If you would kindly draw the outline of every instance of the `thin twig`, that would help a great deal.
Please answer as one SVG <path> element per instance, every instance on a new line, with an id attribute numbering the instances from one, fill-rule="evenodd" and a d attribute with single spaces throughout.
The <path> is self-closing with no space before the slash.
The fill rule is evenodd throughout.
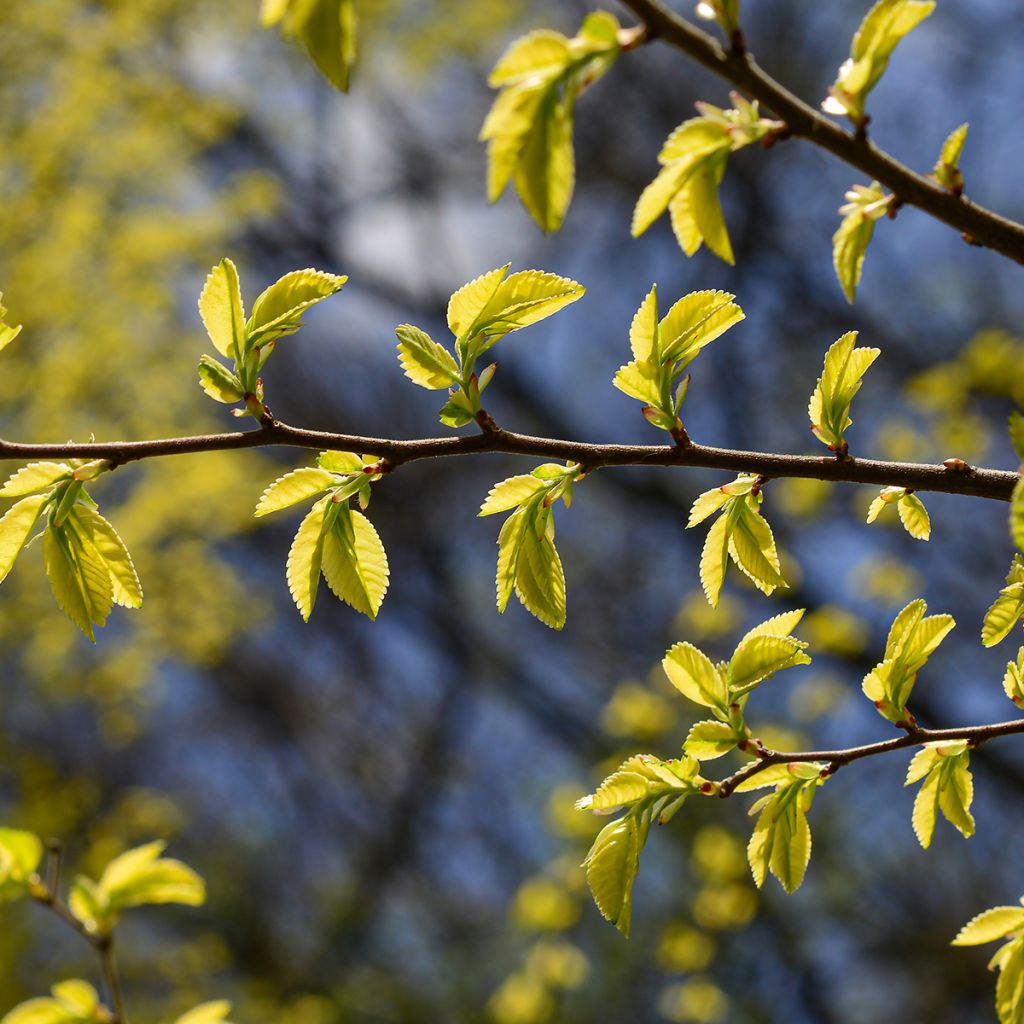
<path id="1" fill-rule="evenodd" d="M 41 887 L 30 890 L 33 900 L 50 909 L 67 925 L 90 945 L 97 953 L 112 1016 L 109 1024 L 127 1024 L 123 997 L 113 947 L 113 937 L 109 935 L 99 935 L 90 931 L 76 918 L 60 895 L 60 883 L 62 870 L 63 848 L 59 840 L 51 839 L 46 842 L 47 857 L 45 868 L 45 879 L 40 879 Z"/>
<path id="2" fill-rule="evenodd" d="M 961 232 L 972 244 L 985 246 L 1018 263 L 1024 263 L 1024 226 L 956 195 L 893 158 L 867 138 L 850 133 L 785 88 L 758 65 L 747 51 L 725 50 L 715 39 L 675 14 L 657 0 L 621 0 L 646 26 L 646 38 L 659 38 L 752 96 L 785 122 L 790 134 L 809 140 L 891 189 L 902 205 L 913 205 Z"/>
<path id="3" fill-rule="evenodd" d="M 795 752 L 776 751 L 755 744 L 756 759 L 719 783 L 717 795 L 724 798 L 730 796 L 741 783 L 757 775 L 772 765 L 803 762 L 826 762 L 828 775 L 850 763 L 864 758 L 933 742 L 967 740 L 973 748 L 994 738 L 1008 735 L 1024 733 L 1024 718 L 992 724 L 942 729 L 918 729 L 892 739 L 855 747 L 841 749 Z"/>
<path id="4" fill-rule="evenodd" d="M 598 468 L 636 466 L 699 467 L 759 475 L 766 478 L 791 477 L 898 487 L 973 496 L 1008 501 L 1019 476 L 1014 472 L 970 467 L 966 471 L 938 465 L 905 463 L 853 458 L 838 460 L 832 455 L 812 456 L 740 451 L 696 444 L 650 445 L 597 444 L 524 435 L 495 427 L 474 435 L 407 440 L 395 440 L 302 429 L 272 420 L 251 431 L 152 440 L 55 444 L 30 444 L 0 440 L 0 460 L 69 459 L 105 459 L 115 466 L 144 459 L 173 455 L 277 446 L 354 451 L 386 459 L 390 469 L 422 459 L 488 453 L 504 453 L 577 462 L 588 471 Z"/>

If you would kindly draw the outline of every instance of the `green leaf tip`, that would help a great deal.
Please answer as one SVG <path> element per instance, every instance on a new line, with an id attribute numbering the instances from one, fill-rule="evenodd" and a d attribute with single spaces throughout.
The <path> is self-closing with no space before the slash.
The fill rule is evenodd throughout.
<path id="1" fill-rule="evenodd" d="M 279 26 L 283 35 L 298 41 L 325 79 L 342 92 L 348 92 L 352 72 L 357 56 L 357 18 L 354 0 L 263 0 L 260 17 L 263 28 Z"/>

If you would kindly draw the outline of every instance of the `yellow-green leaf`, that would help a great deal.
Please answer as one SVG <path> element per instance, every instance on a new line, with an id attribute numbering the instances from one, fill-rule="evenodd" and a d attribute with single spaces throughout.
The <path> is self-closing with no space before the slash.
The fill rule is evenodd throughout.
<path id="1" fill-rule="evenodd" d="M 385 550 L 379 537 L 369 520 L 360 512 L 342 507 L 331 529 L 325 534 L 323 542 L 322 572 L 331 590 L 337 597 L 371 619 L 375 619 L 387 590 L 389 581 L 389 568 Z"/>
<path id="2" fill-rule="evenodd" d="M 43 506 L 49 497 L 45 493 L 24 498 L 9 508 L 0 521 L 0 582 L 4 579 L 10 571 L 38 520 Z"/>
<path id="3" fill-rule="evenodd" d="M 508 478 L 494 485 L 490 490 L 478 513 L 479 516 L 487 516 L 511 509 L 525 502 L 544 487 L 543 481 L 532 475 L 526 474 Z"/>
<path id="4" fill-rule="evenodd" d="M 554 630 L 563 628 L 566 616 L 566 601 L 564 573 L 560 559 L 553 543 L 546 533 L 538 537 L 534 531 L 528 528 L 523 533 L 516 565 L 515 590 L 520 601 L 528 611 Z"/>
<path id="5" fill-rule="evenodd" d="M 226 1000 L 218 1000 L 200 1004 L 177 1018 L 174 1024 L 218 1024 L 226 1020 L 231 1010 L 232 1004 Z"/>
<path id="6" fill-rule="evenodd" d="M 77 526 L 84 532 L 104 562 L 109 575 L 114 602 L 123 607 L 134 608 L 141 607 L 143 596 L 141 585 L 131 556 L 124 542 L 111 524 L 97 512 L 83 505 L 77 505 L 71 515 Z"/>
<path id="7" fill-rule="evenodd" d="M 316 503 L 301 523 L 290 548 L 287 561 L 286 576 L 290 593 L 304 620 L 308 621 L 314 606 L 320 577 L 323 549 L 324 519 L 330 497 L 325 497 Z"/>
<path id="8" fill-rule="evenodd" d="M 224 258 L 209 274 L 199 300 L 199 312 L 210 339 L 221 355 L 238 361 L 244 352 L 246 339 L 245 319 L 237 270 L 231 259 Z"/>
<path id="9" fill-rule="evenodd" d="M 266 289 L 257 299 L 254 305 L 249 326 L 253 341 L 260 344 L 281 336 L 293 333 L 301 326 L 301 317 L 306 309 L 338 292 L 349 278 L 308 268 L 288 273 Z"/>
<path id="10" fill-rule="evenodd" d="M 662 662 L 662 666 L 670 682 L 688 699 L 700 705 L 726 712 L 728 697 L 726 683 L 711 660 L 699 649 L 686 642 L 679 642 L 668 650 Z"/>
<path id="11" fill-rule="evenodd" d="M 219 362 L 208 355 L 204 354 L 200 359 L 198 366 L 198 373 L 200 384 L 204 391 L 215 400 L 224 404 L 231 404 L 241 401 L 244 397 L 244 388 L 238 377 Z"/>
<path id="12" fill-rule="evenodd" d="M 707 535 L 702 551 L 699 569 L 701 585 L 709 604 L 713 607 L 717 607 L 724 579 L 730 547 L 729 516 L 723 515 L 713 523 Z"/>
<path id="13" fill-rule="evenodd" d="M 639 826 L 634 814 L 625 817 L 608 825 L 599 833 L 584 862 L 588 884 L 601 914 L 628 938 L 630 927 L 633 883 L 639 866 L 639 856 L 642 843 Z"/>
<path id="14" fill-rule="evenodd" d="M 72 472 L 71 467 L 63 463 L 55 462 L 39 462 L 30 464 L 18 470 L 7 479 L 0 491 L 1 497 L 19 497 L 48 489 L 61 480 L 69 478 Z"/>
<path id="15" fill-rule="evenodd" d="M 307 467 L 294 470 L 277 479 L 264 490 L 254 512 L 254 516 L 261 517 L 293 505 L 307 498 L 320 493 L 338 482 L 334 475 L 323 468 Z"/>
<path id="16" fill-rule="evenodd" d="M 916 495 L 908 494 L 898 501 L 897 506 L 900 519 L 904 527 L 912 538 L 927 541 L 930 536 L 930 520 L 925 506 Z"/>
<path id="17" fill-rule="evenodd" d="M 711 760 L 724 755 L 736 747 L 739 738 L 732 727 L 724 722 L 709 720 L 696 723 L 691 728 L 683 746 L 687 754 L 699 760 Z"/>
<path id="18" fill-rule="evenodd" d="M 972 946 L 986 943 L 1010 936 L 1014 933 L 1024 929 L 1024 908 L 1017 906 L 999 906 L 985 911 L 972 918 L 959 932 L 951 944 L 955 946 Z"/>
<path id="19" fill-rule="evenodd" d="M 407 377 L 414 383 L 426 389 L 440 389 L 448 387 L 458 380 L 459 368 L 452 355 L 442 346 L 434 341 L 424 332 L 413 325 L 403 324 L 396 328 L 396 334 L 399 340 L 398 349 L 400 364 Z"/>
<path id="20" fill-rule="evenodd" d="M 986 612 L 982 632 L 982 642 L 985 647 L 992 647 L 1000 642 L 1008 635 L 1024 614 L 1024 583 L 1013 583 L 1003 588 L 994 602 Z M 2 543 L 2 534 L 0 534 L 0 543 Z"/>

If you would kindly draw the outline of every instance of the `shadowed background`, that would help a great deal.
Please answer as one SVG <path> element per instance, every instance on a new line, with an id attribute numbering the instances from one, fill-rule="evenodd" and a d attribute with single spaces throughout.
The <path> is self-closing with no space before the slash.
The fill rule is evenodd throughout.
<path id="1" fill-rule="evenodd" d="M 960 623 L 920 678 L 913 703 L 924 726 L 948 726 L 1011 717 L 998 680 L 1015 647 L 982 650 L 977 633 L 1012 554 L 1001 504 L 925 494 L 934 529 L 926 546 L 889 524 L 864 525 L 870 490 L 773 481 L 764 501 L 793 588 L 767 600 L 730 573 L 716 613 L 701 596 L 696 566 L 705 528 L 683 532 L 690 501 L 725 475 L 687 470 L 610 470 L 587 478 L 557 523 L 568 583 L 568 626 L 556 635 L 515 605 L 501 618 L 492 608 L 496 521 L 474 518 L 489 485 L 529 464 L 503 455 L 406 466 L 376 487 L 370 514 L 389 551 L 393 583 L 376 624 L 322 594 L 310 624 L 302 625 L 284 586 L 284 560 L 298 514 L 252 524 L 251 511 L 265 484 L 312 453 L 279 451 L 157 460 L 118 471 L 92 491 L 134 552 L 147 597 L 140 614 L 116 614 L 94 649 L 58 614 L 33 548 L 0 590 L 0 820 L 66 840 L 71 866 L 93 873 L 124 846 L 162 837 L 209 882 L 206 908 L 138 911 L 119 928 L 131 1020 L 164 1020 L 202 998 L 231 997 L 238 1022 L 769 1022 L 986 1021 L 994 1018 L 984 952 L 947 949 L 959 926 L 983 907 L 1015 901 L 1024 884 L 1009 851 L 1020 842 L 1024 765 L 1012 738 L 975 756 L 978 835 L 967 843 L 943 821 L 929 852 L 917 847 L 899 753 L 844 769 L 820 794 L 811 817 L 815 853 L 799 893 L 753 889 L 745 859 L 747 798 L 695 802 L 647 843 L 628 944 L 597 915 L 577 866 L 601 821 L 572 810 L 572 802 L 633 751 L 674 757 L 695 715 L 655 669 L 668 645 L 685 638 L 721 658 L 750 624 L 801 605 L 815 663 L 776 678 L 753 698 L 749 716 L 765 741 L 794 749 L 863 743 L 889 734 L 858 688 L 898 608 L 919 594 Z M 278 351 L 266 380 L 274 414 L 297 425 L 396 437 L 439 435 L 438 396 L 410 385 L 395 359 L 393 326 L 410 321 L 442 339 L 447 296 L 466 280 L 507 261 L 572 276 L 589 287 L 584 300 L 501 344 L 486 407 L 509 429 L 598 441 L 660 441 L 610 377 L 626 357 L 629 320 L 653 281 L 668 302 L 698 287 L 734 291 L 748 318 L 699 357 L 685 413 L 689 433 L 704 444 L 814 452 L 805 410 L 827 346 L 849 328 L 883 350 L 854 406 L 854 454 L 1011 467 L 1003 422 L 1024 399 L 1018 270 L 909 208 L 877 226 L 856 307 L 847 306 L 832 272 L 830 241 L 844 191 L 861 178 L 803 141 L 733 156 L 721 192 L 738 266 L 680 253 L 665 221 L 631 241 L 629 216 L 664 138 L 702 99 L 725 106 L 728 88 L 662 45 L 631 52 L 577 106 L 577 192 L 563 232 L 544 238 L 511 195 L 487 208 L 479 128 L 491 99 L 485 76 L 510 38 L 535 26 L 575 32 L 585 6 L 380 0 L 364 8 L 363 57 L 350 96 L 333 94 L 294 47 L 258 29 L 254 2 L 37 0 L 0 10 L 0 288 L 22 335 L 1 357 L 0 436 L 26 441 L 165 436 L 234 426 L 195 386 L 195 362 L 207 345 L 194 305 L 208 267 L 224 254 L 238 262 L 247 301 L 284 271 L 309 265 L 351 277 Z M 871 104 L 875 140 L 914 167 L 929 169 L 950 129 L 971 121 L 963 165 L 969 196 L 1019 219 L 1021 140 L 1013 131 L 1024 15 L 996 0 L 940 7 L 899 49 Z M 764 66 L 809 101 L 823 98 L 864 10 L 797 0 L 760 0 L 743 16 L 749 45 Z M 0 941 L 0 1009 L 94 968 L 89 954 L 36 907 L 4 907 Z"/>

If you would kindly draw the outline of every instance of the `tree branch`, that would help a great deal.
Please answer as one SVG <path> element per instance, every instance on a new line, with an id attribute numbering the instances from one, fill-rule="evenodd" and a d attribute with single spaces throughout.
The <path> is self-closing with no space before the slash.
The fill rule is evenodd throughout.
<path id="1" fill-rule="evenodd" d="M 40 887 L 30 889 L 30 894 L 37 903 L 49 908 L 67 925 L 90 945 L 97 953 L 111 1012 L 110 1024 L 127 1024 L 123 996 L 113 949 L 113 937 L 109 935 L 100 935 L 89 931 L 74 915 L 61 897 L 59 891 L 62 868 L 63 846 L 58 840 L 51 839 L 46 843 L 47 855 L 45 879 L 39 879 Z"/>
<path id="2" fill-rule="evenodd" d="M 785 122 L 790 134 L 809 140 L 888 187 L 902 204 L 913 205 L 961 232 L 969 243 L 985 246 L 1018 263 L 1024 263 L 1024 226 L 949 192 L 933 180 L 919 174 L 874 145 L 869 139 L 850 133 L 789 91 L 763 70 L 745 50 L 726 50 L 713 38 L 663 6 L 658 0 L 621 0 L 645 25 L 648 38 L 660 38 L 752 96 Z"/>
<path id="3" fill-rule="evenodd" d="M 1019 475 L 1011 471 L 881 461 L 847 457 L 796 455 L 739 451 L 696 444 L 658 445 L 597 444 L 524 435 L 494 427 L 479 434 L 410 440 L 384 439 L 302 429 L 271 420 L 256 430 L 155 440 L 53 444 L 27 444 L 0 440 L 0 460 L 69 459 L 107 460 L 115 467 L 134 461 L 163 456 L 275 446 L 356 451 L 385 459 L 387 470 L 422 459 L 486 453 L 504 453 L 577 462 L 587 470 L 618 466 L 697 467 L 756 474 L 767 478 L 792 477 L 868 484 L 965 495 L 1008 501 Z"/>
<path id="4" fill-rule="evenodd" d="M 735 792 L 737 786 L 773 765 L 802 762 L 827 762 L 827 774 L 832 774 L 840 768 L 854 761 L 888 752 L 945 740 L 968 740 L 971 747 L 977 747 L 991 739 L 1007 735 L 1024 733 L 1024 718 L 993 724 L 943 729 L 915 729 L 895 738 L 861 746 L 834 750 L 791 752 L 776 751 L 761 747 L 756 748 L 756 759 L 729 777 L 721 781 L 716 792 L 718 796 L 725 798 Z"/>

